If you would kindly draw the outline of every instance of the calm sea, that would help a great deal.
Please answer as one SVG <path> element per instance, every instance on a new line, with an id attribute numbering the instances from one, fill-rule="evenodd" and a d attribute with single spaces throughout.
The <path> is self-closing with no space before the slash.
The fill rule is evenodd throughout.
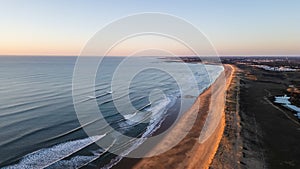
<path id="1" fill-rule="evenodd" d="M 109 152 L 117 152 L 125 155 L 142 144 L 133 140 L 119 140 L 121 134 L 132 137 L 146 138 L 158 129 L 168 114 L 168 110 L 180 99 L 186 99 L 190 105 L 183 105 L 183 112 L 195 101 L 196 97 L 214 81 L 223 70 L 223 67 L 210 65 L 205 66 L 201 64 L 188 64 L 176 62 L 166 62 L 162 59 L 149 57 L 128 59 L 126 64 L 122 65 L 122 76 L 115 76 L 116 71 L 125 59 L 121 57 L 114 57 L 104 58 L 95 77 L 94 95 L 90 95 L 92 88 L 84 83 L 89 74 L 81 78 L 82 83 L 76 94 L 76 104 L 87 104 L 96 100 L 99 109 L 103 118 L 88 118 L 95 112 L 87 106 L 86 110 L 85 125 L 94 134 L 88 136 L 82 128 L 74 108 L 72 93 L 72 83 L 74 67 L 77 57 L 14 57 L 0 57 L 0 167 L 9 168 L 78 168 L 85 167 L 92 168 L 96 166 L 109 168 L 117 163 L 121 158 Z M 183 66 L 188 66 L 192 73 L 185 72 Z M 127 75 L 135 73 L 134 78 L 128 79 Z M 98 146 L 95 142 L 103 142 L 103 147 Z M 136 72 L 136 67 L 145 68 Z M 195 86 L 192 82 L 193 78 L 197 81 Z M 198 91 L 190 94 L 186 91 Z M 178 79 L 173 79 L 175 74 Z M 129 98 L 127 103 L 125 98 Z"/>

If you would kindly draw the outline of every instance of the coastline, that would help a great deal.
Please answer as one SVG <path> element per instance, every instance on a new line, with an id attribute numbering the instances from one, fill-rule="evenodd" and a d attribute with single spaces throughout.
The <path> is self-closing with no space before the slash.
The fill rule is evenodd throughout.
<path id="1" fill-rule="evenodd" d="M 293 112 L 286 108 L 273 102 L 275 96 L 290 95 L 289 86 L 296 84 L 294 79 L 299 79 L 299 73 L 281 71 L 283 72 L 270 71 L 259 68 L 255 68 L 246 64 L 233 63 L 238 69 L 231 87 L 228 92 L 229 93 L 226 105 L 225 117 L 226 121 L 226 126 L 217 152 L 210 167 L 212 169 L 225 168 L 223 169 L 240 168 L 300 168 L 299 158 L 300 154 L 299 142 L 300 136 L 299 132 L 300 121 L 295 117 Z M 281 66 L 282 63 L 275 63 Z"/>
<path id="2" fill-rule="evenodd" d="M 124 158 L 115 166 L 112 168 L 141 168 L 145 169 L 152 168 L 164 168 L 168 167 L 175 168 L 208 168 L 218 148 L 219 143 L 221 139 L 225 124 L 224 108 L 225 104 L 225 97 L 226 91 L 231 82 L 233 72 L 235 71 L 235 68 L 230 65 L 225 65 L 222 73 L 226 80 L 226 85 L 224 85 L 224 78 L 222 79 L 221 75 L 210 87 L 197 97 L 197 99 L 193 105 L 181 118 L 169 134 L 154 147 L 152 151 L 156 151 L 165 146 L 172 137 L 176 137 L 171 133 L 180 133 L 186 124 L 187 125 L 192 117 L 197 116 L 195 122 L 185 138 L 182 140 L 175 146 L 169 150 L 159 155 L 140 159 L 136 159 Z M 223 115 L 218 122 L 217 126 L 211 134 L 209 138 L 205 139 L 201 144 L 199 141 L 199 137 L 202 129 L 205 125 L 205 122 L 209 112 L 214 114 L 215 113 Z M 211 101 L 216 105 L 210 105 Z"/>
<path id="3" fill-rule="evenodd" d="M 215 92 L 214 90 L 215 97 L 213 97 L 218 99 L 213 101 L 214 105 L 209 105 L 209 110 L 207 111 L 213 111 L 220 112 L 221 118 L 219 122 L 218 126 L 207 140 L 199 145 L 195 144 L 194 147 L 197 147 L 195 152 L 191 152 L 196 156 L 188 163 L 188 168 L 191 169 L 209 168 L 210 164 L 211 164 L 218 149 L 225 127 L 225 114 L 224 112 L 226 107 L 225 103 L 226 99 L 226 94 L 231 84 L 233 77 L 234 74 L 236 70 L 234 66 L 230 65 L 224 65 L 225 70 L 224 71 L 226 79 L 226 84 L 224 88 L 218 89 L 220 91 Z M 212 88 L 217 86 L 217 88 L 219 88 L 218 81 L 216 81 L 212 86 Z M 217 102 L 218 103 L 222 105 L 217 108 L 215 108 Z"/>
<path id="4" fill-rule="evenodd" d="M 225 126 L 220 143 L 215 155 L 209 168 L 214 169 L 222 168 L 226 169 L 237 168 L 241 168 L 240 164 L 242 156 L 242 149 L 241 126 L 241 119 L 239 114 L 240 112 L 239 98 L 240 92 L 240 82 L 239 73 L 242 71 L 234 66 L 235 68 L 233 75 L 232 81 L 227 91 L 226 99 L 225 114 Z"/>

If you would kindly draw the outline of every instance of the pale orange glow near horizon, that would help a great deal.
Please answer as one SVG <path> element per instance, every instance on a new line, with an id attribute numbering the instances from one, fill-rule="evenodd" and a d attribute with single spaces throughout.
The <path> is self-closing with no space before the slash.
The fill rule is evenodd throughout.
<path id="1" fill-rule="evenodd" d="M 191 23 L 205 34 L 212 43 L 216 49 L 218 54 L 222 56 L 235 55 L 294 55 L 300 55 L 300 31 L 299 12 L 300 3 L 295 1 L 293 3 L 253 0 L 255 1 L 229 1 L 225 3 L 209 1 L 205 2 L 197 1 L 188 3 L 183 1 L 177 1 L 172 3 L 160 1 L 158 2 L 147 2 L 135 1 L 136 7 L 122 1 L 115 3 L 101 1 L 79 2 L 43 1 L 43 3 L 39 3 L 32 1 L 26 3 L 22 3 L 15 1 L 9 1 L 1 2 L 0 7 L 0 55 L 45 55 L 68 56 L 78 56 L 90 38 L 98 31 L 106 25 L 120 18 L 134 14 L 152 11 L 165 13 L 180 17 Z M 147 44 L 140 40 L 138 43 L 132 43 L 114 50 L 110 55 L 126 56 L 134 50 L 140 50 L 143 46 L 149 48 L 151 44 L 153 48 L 165 48 L 167 44 L 163 44 L 158 41 Z M 194 55 L 190 51 L 186 51 L 179 45 L 174 45 L 167 48 L 181 55 Z"/>
<path id="2" fill-rule="evenodd" d="M 72 41 L 68 40 L 56 41 L 50 38 L 47 40 L 44 36 L 44 39 L 25 38 L 23 40 L 15 38 L 12 38 L 8 40 L 4 39 L 0 39 L 0 55 L 4 56 L 11 55 L 33 55 L 42 56 L 46 55 L 61 56 L 78 56 L 88 40 L 79 42 L 74 39 Z M 293 56 L 300 55 L 300 49 L 297 44 L 297 39 L 285 39 L 281 40 L 275 40 L 267 42 L 264 41 L 258 42 L 245 41 L 244 43 L 234 42 L 230 43 L 226 43 L 226 41 L 215 41 L 211 40 L 217 52 L 220 56 L 237 55 L 291 55 Z M 174 53 L 179 56 L 192 56 L 195 54 L 182 45 L 178 43 L 173 40 L 168 40 L 165 38 L 150 38 L 146 36 L 143 37 L 135 38 L 126 41 L 113 48 L 113 50 L 108 53 L 108 56 L 127 56 L 131 54 L 135 51 L 138 51 L 151 48 L 168 50 Z"/>
<path id="3" fill-rule="evenodd" d="M 36 47 L 20 46 L 10 46 L 8 47 L 1 45 L 0 50 L 0 56 L 13 56 L 15 55 L 24 56 L 28 55 L 29 56 L 76 56 L 80 55 L 82 47 L 76 46 L 68 46 L 70 47 L 62 46 L 40 46 Z M 295 49 L 291 47 L 287 48 L 275 48 L 277 47 L 267 48 L 256 49 L 254 50 L 250 47 L 246 47 L 237 49 L 227 48 L 223 48 L 219 51 L 217 46 L 215 46 L 217 50 L 218 55 L 223 56 L 249 56 L 247 55 L 276 56 L 280 55 L 287 56 L 300 56 L 300 51 Z M 151 48 L 156 49 L 160 49 L 165 47 L 160 47 L 138 48 L 130 47 L 126 48 L 120 47 L 117 49 L 112 50 L 114 51 L 109 52 L 107 56 L 126 56 L 130 55 L 135 51 L 147 50 Z M 186 52 L 188 50 L 180 48 L 177 48 L 170 50 L 174 53 L 179 56 L 191 56 L 195 55 L 190 51 Z"/>
<path id="4" fill-rule="evenodd" d="M 0 55 L 37 55 L 74 56 L 78 56 L 85 45 L 85 43 L 74 42 L 72 43 L 67 40 L 59 42 L 50 39 L 49 41 L 45 40 L 35 39 L 30 40 L 29 38 L 22 40 L 12 39 L 4 41 L 4 39 L 0 40 Z M 224 42 L 212 42 L 216 49 L 218 54 L 222 56 L 233 55 L 300 55 L 300 47 L 299 49 L 296 40 L 290 41 L 287 38 L 284 43 L 275 40 L 268 42 L 253 43 L 249 42 L 239 43 L 237 42 L 229 44 Z M 190 56 L 195 55 L 191 51 L 186 49 L 183 45 L 173 40 L 169 40 L 165 38 L 148 38 L 151 36 L 145 37 L 134 38 L 126 41 L 113 48 L 114 49 L 107 54 L 110 56 L 129 56 L 132 52 L 152 48 L 168 50 L 175 53 L 177 55 L 185 55 Z"/>

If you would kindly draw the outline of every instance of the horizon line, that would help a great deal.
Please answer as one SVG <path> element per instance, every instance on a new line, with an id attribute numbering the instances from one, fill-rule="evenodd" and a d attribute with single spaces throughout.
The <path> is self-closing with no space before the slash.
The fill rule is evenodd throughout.
<path id="1" fill-rule="evenodd" d="M 187 55 L 169 56 L 162 56 L 164 55 L 158 56 L 159 55 L 153 56 L 131 56 L 134 57 L 300 57 L 300 53 L 299 55 L 199 55 L 201 56 L 193 55 Z M 80 55 L 44 55 L 35 55 L 37 54 L 31 55 L 26 55 L 28 54 L 22 55 L 21 54 L 15 55 L 1 55 L 0 53 L 0 57 L 79 57 Z M 127 57 L 129 56 L 123 55 L 115 56 L 109 55 L 104 57 Z M 91 55 L 89 56 L 81 56 L 84 57 L 102 57 L 104 56 Z"/>

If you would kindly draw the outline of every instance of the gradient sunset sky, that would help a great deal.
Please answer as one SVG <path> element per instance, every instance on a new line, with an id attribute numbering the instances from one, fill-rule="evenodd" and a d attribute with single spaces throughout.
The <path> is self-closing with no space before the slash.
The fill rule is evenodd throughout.
<path id="1" fill-rule="evenodd" d="M 161 12 L 181 17 L 193 24 L 208 36 L 220 55 L 300 55 L 300 1 L 296 0 L 285 1 L 281 0 L 255 0 L 247 1 L 239 0 L 215 1 L 211 0 L 203 1 L 185 1 L 163 0 L 139 1 L 109 0 L 105 1 L 87 0 L 1 0 L 0 4 L 0 55 L 78 55 L 85 44 L 94 34 L 104 26 L 112 21 L 122 17 L 136 13 L 145 12 Z M 126 55 L 126 52 L 119 51 L 118 55 Z"/>

